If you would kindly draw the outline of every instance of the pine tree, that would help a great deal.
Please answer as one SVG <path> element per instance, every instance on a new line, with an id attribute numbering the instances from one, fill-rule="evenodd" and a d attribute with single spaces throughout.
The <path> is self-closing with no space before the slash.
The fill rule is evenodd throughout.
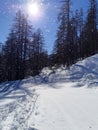
<path id="1" fill-rule="evenodd" d="M 42 33 L 40 29 L 39 29 L 33 34 L 32 39 L 33 39 L 30 44 L 31 45 L 30 49 L 30 53 L 31 52 L 29 61 L 30 63 L 30 69 L 29 67 L 30 70 L 32 75 L 36 75 L 40 73 L 41 69 L 47 65 L 47 54 L 44 49 L 44 42 Z"/>
<path id="2" fill-rule="evenodd" d="M 2 49 L 0 52 L 0 82 L 6 81 L 7 80 L 6 76 L 6 72 L 5 68 L 4 57 Z"/>
<path id="3" fill-rule="evenodd" d="M 68 63 L 69 57 L 68 58 L 69 50 L 69 44 L 70 36 L 69 38 L 70 32 L 70 24 L 69 26 L 70 22 L 70 2 L 72 1 L 68 0 L 64 0 L 66 1 L 63 1 L 63 5 L 62 6 L 59 14 L 58 17 L 59 24 L 60 24 L 58 29 L 56 43 L 55 41 L 54 53 L 56 57 L 57 61 L 57 64 L 63 64 L 63 65 L 67 64 L 68 67 Z"/>
<path id="4" fill-rule="evenodd" d="M 79 14 L 78 12 L 79 24 L 79 39 L 78 44 L 79 42 L 78 49 L 78 59 L 83 59 L 84 57 L 84 43 L 83 42 L 85 38 L 84 37 L 84 30 L 83 32 L 84 28 L 84 22 L 83 15 L 84 17 L 83 10 L 81 7 Z"/>
<path id="5" fill-rule="evenodd" d="M 3 49 L 4 55 L 4 60 L 3 58 L 6 74 L 6 79 L 9 80 L 15 80 L 16 78 L 15 70 L 16 64 L 16 48 L 15 39 L 16 41 L 15 35 L 12 29 L 11 32 L 12 33 L 10 33 L 8 38 L 7 39 L 6 43 Z"/>
<path id="6" fill-rule="evenodd" d="M 29 37 L 31 32 L 31 28 L 28 23 L 27 17 L 23 14 L 22 13 L 21 11 L 18 11 L 16 15 L 14 28 L 17 38 L 16 41 L 17 48 L 16 46 L 17 50 L 17 55 L 16 53 L 17 57 L 17 70 L 16 68 L 17 74 L 17 80 L 19 76 L 19 78 L 24 78 L 26 69 L 26 61 L 28 52 L 27 51 L 28 46 L 29 42 Z"/>
<path id="7" fill-rule="evenodd" d="M 98 45 L 97 40 L 97 4 L 96 0 L 89 0 L 90 4 L 90 6 L 88 12 L 86 23 L 84 29 L 84 34 L 85 36 L 84 43 L 83 43 L 85 47 L 84 50 L 86 51 L 84 53 L 86 57 L 94 54 L 98 51 L 98 47 L 97 43 Z"/>
<path id="8" fill-rule="evenodd" d="M 28 51 L 29 37 L 31 32 L 26 16 L 23 15 L 21 11 L 18 11 L 16 15 L 15 20 L 10 33 L 9 32 L 9 36 L 6 42 L 4 49 L 3 48 L 5 60 L 6 71 L 7 79 L 10 80 L 21 79 L 25 77 L 26 67 L 26 61 L 28 57 L 27 52 Z"/>

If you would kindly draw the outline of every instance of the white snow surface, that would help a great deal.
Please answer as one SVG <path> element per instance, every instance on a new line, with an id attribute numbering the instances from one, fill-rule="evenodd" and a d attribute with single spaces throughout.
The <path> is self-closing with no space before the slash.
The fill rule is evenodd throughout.
<path id="1" fill-rule="evenodd" d="M 62 67 L 53 71 L 52 71 L 47 68 L 45 68 L 39 76 L 26 78 L 26 79 L 18 81 L 5 82 L 1 84 L 0 85 L 0 130 L 98 130 L 98 55 L 94 55 L 94 56 L 88 58 L 75 64 L 71 67 L 68 69 L 64 69 L 66 68 Z"/>

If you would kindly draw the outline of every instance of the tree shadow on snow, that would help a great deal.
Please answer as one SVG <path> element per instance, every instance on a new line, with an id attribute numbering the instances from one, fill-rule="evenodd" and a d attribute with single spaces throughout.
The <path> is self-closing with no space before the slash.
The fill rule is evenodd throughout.
<path id="1" fill-rule="evenodd" d="M 0 99 L 4 99 L 7 98 L 11 99 L 23 97 L 23 96 L 27 95 L 31 96 L 31 93 L 28 89 L 21 86 L 21 80 L 17 81 L 14 81 L 2 83 L 0 86 Z M 18 94 L 14 94 L 14 92 L 16 93 Z"/>

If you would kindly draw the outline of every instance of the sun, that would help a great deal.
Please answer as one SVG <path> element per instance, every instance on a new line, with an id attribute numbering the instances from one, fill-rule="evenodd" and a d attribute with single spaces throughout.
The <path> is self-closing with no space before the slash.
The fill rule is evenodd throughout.
<path id="1" fill-rule="evenodd" d="M 40 13 L 40 5 L 37 3 L 32 3 L 34 2 L 30 3 L 27 5 L 27 10 L 28 14 L 35 17 L 39 17 Z"/>
<path id="2" fill-rule="evenodd" d="M 40 21 L 44 19 L 45 15 L 45 7 L 43 2 L 39 0 L 37 1 L 38 0 L 34 1 L 29 2 L 29 1 L 26 3 L 24 7 L 24 11 L 27 15 L 30 21 L 33 21 L 31 20 L 36 21 Z"/>

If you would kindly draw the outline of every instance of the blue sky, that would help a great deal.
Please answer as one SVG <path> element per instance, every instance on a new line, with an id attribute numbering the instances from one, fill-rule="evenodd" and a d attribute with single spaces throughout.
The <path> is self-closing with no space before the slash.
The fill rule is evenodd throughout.
<path id="1" fill-rule="evenodd" d="M 56 33 L 58 25 L 57 18 L 58 12 L 59 14 L 59 9 L 61 6 L 61 0 L 39 0 L 43 3 L 45 10 L 44 8 L 45 13 L 44 17 L 38 20 L 37 21 L 33 19 L 33 18 L 28 21 L 30 21 L 30 25 L 31 23 L 35 29 L 40 28 L 42 29 L 45 41 L 45 45 L 47 50 L 48 50 L 49 54 L 52 51 L 53 45 L 55 41 L 56 37 Z M 5 41 L 7 37 L 13 22 L 14 16 L 15 18 L 15 13 L 18 9 L 19 6 L 24 5 L 29 2 L 33 0 L 0 0 L 0 42 L 5 42 Z M 72 0 L 72 8 L 75 9 L 73 10 L 78 9 L 82 7 L 83 8 L 85 13 L 86 13 L 86 9 L 88 8 L 88 1 L 90 0 Z"/>

